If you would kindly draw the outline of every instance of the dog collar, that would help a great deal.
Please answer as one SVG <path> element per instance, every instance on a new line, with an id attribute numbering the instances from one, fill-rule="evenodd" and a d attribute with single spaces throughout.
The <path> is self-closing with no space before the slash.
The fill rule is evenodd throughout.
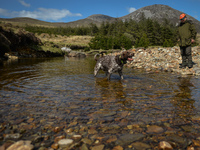
<path id="1" fill-rule="evenodd" d="M 124 62 L 121 58 L 121 63 L 124 64 Z M 120 60 L 121 56 L 121 54 L 119 57 Z"/>

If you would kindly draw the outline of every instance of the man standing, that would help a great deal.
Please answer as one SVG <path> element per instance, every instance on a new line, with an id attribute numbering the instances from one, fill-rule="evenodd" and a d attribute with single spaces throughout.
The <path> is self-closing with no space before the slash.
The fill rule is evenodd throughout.
<path id="1" fill-rule="evenodd" d="M 195 42 L 196 35 L 197 33 L 194 24 L 193 25 L 192 21 L 187 20 L 187 18 L 185 14 L 181 14 L 180 17 L 181 22 L 178 28 L 178 34 L 179 38 L 178 40 L 181 52 L 182 60 L 182 65 L 181 63 L 180 68 L 185 68 L 187 65 L 189 69 L 193 67 L 192 56 L 191 48 L 191 44 Z"/>

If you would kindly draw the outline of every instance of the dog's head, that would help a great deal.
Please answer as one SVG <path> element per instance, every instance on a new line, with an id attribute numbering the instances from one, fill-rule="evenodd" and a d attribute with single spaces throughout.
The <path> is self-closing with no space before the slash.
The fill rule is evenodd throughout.
<path id="1" fill-rule="evenodd" d="M 127 51 L 126 51 L 122 52 L 122 53 L 119 57 L 120 61 L 124 64 L 128 63 L 126 62 L 129 61 L 133 61 L 133 58 L 132 58 L 134 55 L 135 54 Z"/>

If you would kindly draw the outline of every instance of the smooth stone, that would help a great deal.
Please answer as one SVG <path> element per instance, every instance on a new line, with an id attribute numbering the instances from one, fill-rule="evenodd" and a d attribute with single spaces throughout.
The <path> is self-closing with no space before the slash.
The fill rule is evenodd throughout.
<path id="1" fill-rule="evenodd" d="M 103 150 L 104 149 L 104 145 L 99 145 L 92 147 L 91 150 Z"/>
<path id="2" fill-rule="evenodd" d="M 192 116 L 191 119 L 194 120 L 198 120 L 199 122 L 200 118 L 200 115 L 194 115 L 196 116 Z"/>
<path id="3" fill-rule="evenodd" d="M 92 141 L 91 140 L 87 138 L 83 138 L 81 141 L 86 144 L 91 145 L 92 143 Z"/>
<path id="4" fill-rule="evenodd" d="M 80 150 L 89 150 L 86 144 L 85 143 L 81 146 Z"/>
<path id="5" fill-rule="evenodd" d="M 66 136 L 63 135 L 55 137 L 54 142 L 56 143 L 62 139 L 65 139 L 65 137 Z"/>
<path id="6" fill-rule="evenodd" d="M 76 141 L 81 139 L 83 137 L 80 135 L 74 135 L 73 134 L 72 139 Z"/>
<path id="7" fill-rule="evenodd" d="M 14 140 L 21 138 L 22 135 L 18 133 L 14 133 L 16 134 L 6 134 L 5 139 L 4 137 L 5 140 L 12 139 L 16 139 Z"/>
<path id="8" fill-rule="evenodd" d="M 200 140 L 192 140 L 194 145 L 195 146 L 200 147 Z"/>
<path id="9" fill-rule="evenodd" d="M 147 133 L 160 133 L 164 132 L 164 129 L 161 127 L 154 125 L 147 127 Z"/>
<path id="10" fill-rule="evenodd" d="M 59 127 L 55 127 L 54 130 L 55 133 L 57 133 L 61 131 L 61 128 Z"/>
<path id="11" fill-rule="evenodd" d="M 71 128 L 70 128 L 65 130 L 63 130 L 67 133 L 71 133 L 75 130 Z"/>
<path id="12" fill-rule="evenodd" d="M 93 128 L 92 128 L 88 130 L 88 134 L 97 134 L 98 132 Z"/>
<path id="13" fill-rule="evenodd" d="M 108 112 L 102 116 L 104 116 L 104 117 L 116 115 L 116 112 L 114 111 L 110 112 Z"/>
<path id="14" fill-rule="evenodd" d="M 161 141 L 158 146 L 159 150 L 173 150 L 173 148 L 169 143 L 165 141 Z"/>
<path id="15" fill-rule="evenodd" d="M 131 144 L 134 148 L 140 150 L 138 149 L 144 150 L 152 148 L 149 146 L 151 145 L 149 145 L 145 143 L 140 142 L 136 142 L 132 144 Z"/>
<path id="16" fill-rule="evenodd" d="M 167 137 L 168 140 L 181 144 L 183 144 L 181 145 L 187 144 L 185 139 L 184 138 L 177 135 L 171 135 Z"/>
<path id="17" fill-rule="evenodd" d="M 195 133 L 196 131 L 193 127 L 189 126 L 181 126 L 181 127 L 184 131 L 189 132 Z"/>
<path id="18" fill-rule="evenodd" d="M 123 150 L 123 147 L 121 146 L 116 146 L 111 150 Z"/>
<path id="19" fill-rule="evenodd" d="M 13 144 L 9 147 L 8 148 L 7 150 L 32 150 L 34 148 L 32 144 L 31 145 L 31 141 L 21 141 L 23 140 L 19 141 Z"/>
<path id="20" fill-rule="evenodd" d="M 116 141 L 117 145 L 127 145 L 136 141 L 138 141 L 144 138 L 145 136 L 145 135 L 138 133 L 136 134 L 125 134 L 119 137 L 120 138 Z"/>
<path id="21" fill-rule="evenodd" d="M 58 142 L 59 147 L 64 148 L 68 147 L 69 146 L 73 143 L 73 140 L 71 139 L 62 139 L 59 141 Z"/>
<path id="22" fill-rule="evenodd" d="M 200 69 L 196 70 L 195 69 L 195 74 L 198 75 L 200 75 Z"/>
<path id="23" fill-rule="evenodd" d="M 56 143 L 55 143 L 51 145 L 51 148 L 56 149 L 60 148 L 58 147 L 60 146 Z"/>

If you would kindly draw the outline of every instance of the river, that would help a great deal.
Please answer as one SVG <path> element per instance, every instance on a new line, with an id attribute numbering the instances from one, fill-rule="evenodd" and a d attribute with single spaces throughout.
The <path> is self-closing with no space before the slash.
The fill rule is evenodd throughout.
<path id="1" fill-rule="evenodd" d="M 161 140 L 171 142 L 171 145 L 176 148 L 184 149 L 191 145 L 196 146 L 200 145 L 200 78 L 193 76 L 181 77 L 180 75 L 167 72 L 156 72 L 148 73 L 141 70 L 132 69 L 125 66 L 123 71 L 124 75 L 124 80 L 120 80 L 119 75 L 114 73 L 109 82 L 105 78 L 105 74 L 100 71 L 96 78 L 92 76 L 95 62 L 91 56 L 84 59 L 70 58 L 32 59 L 21 59 L 13 61 L 9 61 L 0 67 L 0 144 L 6 143 L 5 134 L 20 133 L 21 137 L 13 140 L 27 139 L 33 141 L 33 135 L 39 133 L 43 138 L 35 143 L 36 148 L 42 146 L 42 142 L 44 147 L 50 147 L 54 142 L 55 135 L 64 135 L 68 138 L 71 138 L 72 134 L 79 134 L 84 138 L 91 140 L 88 147 L 94 147 L 96 140 L 107 149 L 112 148 L 116 146 L 120 146 L 126 149 L 135 147 L 137 149 L 138 141 L 144 147 L 151 149 L 156 148 Z M 140 138 L 131 141 L 130 136 L 139 135 Z M 48 134 L 51 138 L 45 140 L 44 135 Z M 60 131 L 55 131 L 56 127 Z M 126 141 L 121 140 L 126 138 Z"/>

